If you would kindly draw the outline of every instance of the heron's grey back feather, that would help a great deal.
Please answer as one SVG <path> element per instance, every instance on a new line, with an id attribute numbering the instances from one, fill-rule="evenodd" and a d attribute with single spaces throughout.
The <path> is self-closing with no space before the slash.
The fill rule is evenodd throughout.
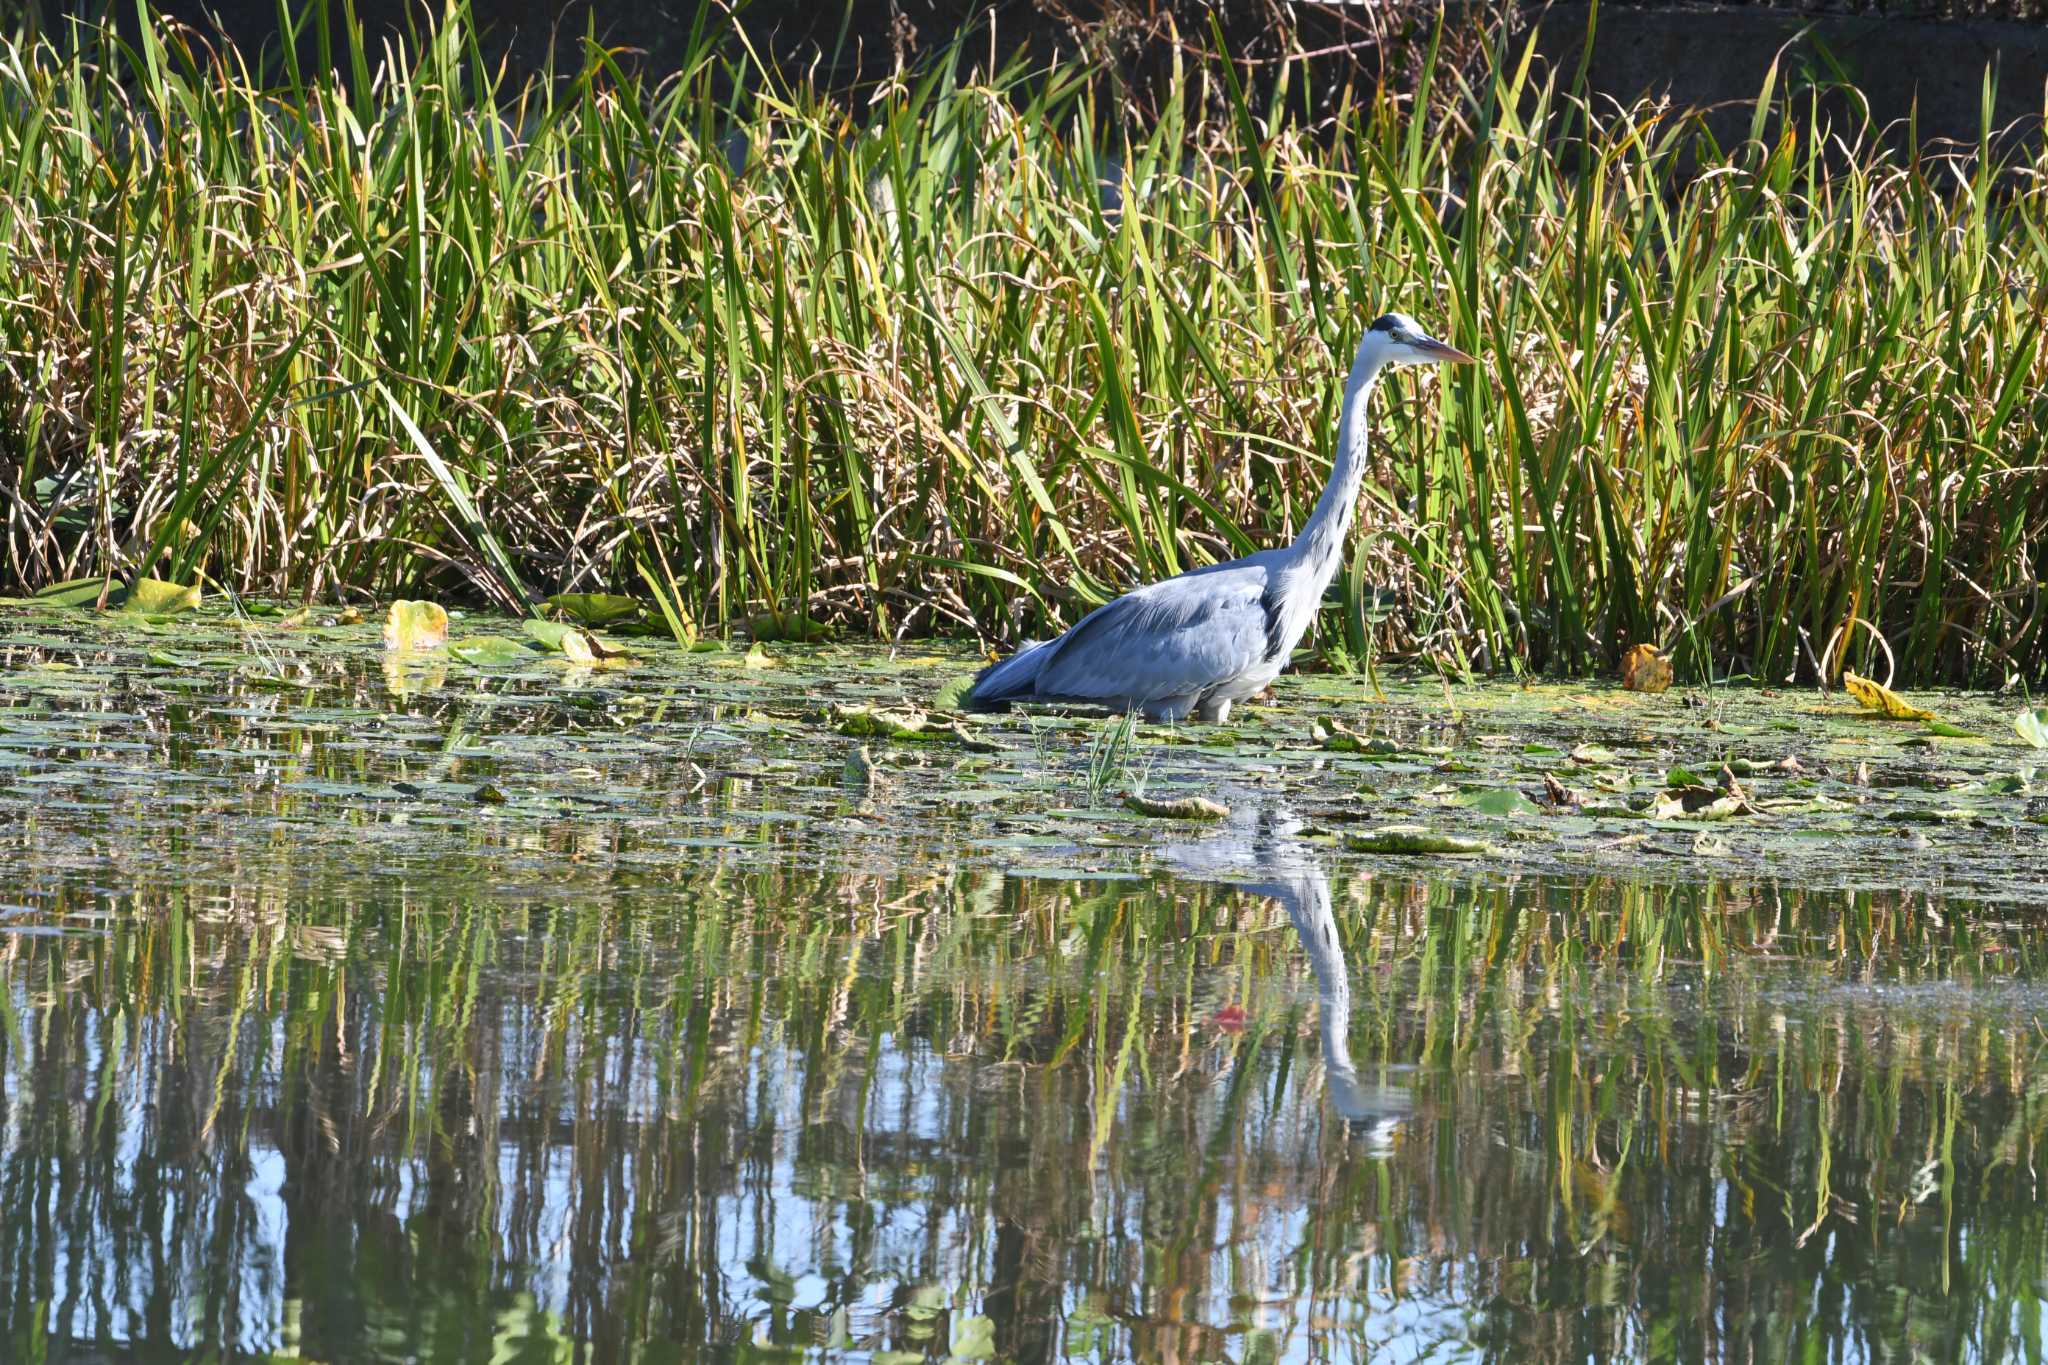
<path id="1" fill-rule="evenodd" d="M 1059 640 L 1036 672 L 1035 691 L 1040 698 L 1105 701 L 1112 704 L 1139 705 L 1201 694 L 1263 670 L 1278 642 L 1273 590 L 1275 552 L 1268 551 L 1229 563 L 1201 569 L 1136 590 L 1094 611 Z"/>

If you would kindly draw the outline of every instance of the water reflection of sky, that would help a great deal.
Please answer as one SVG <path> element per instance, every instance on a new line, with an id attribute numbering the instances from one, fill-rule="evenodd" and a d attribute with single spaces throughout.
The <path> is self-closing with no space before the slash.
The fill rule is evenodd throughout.
<path id="1" fill-rule="evenodd" d="M 1838 1356 L 1990 1357 L 2042 1326 L 2033 1284 L 2048 1240 L 2029 1170 L 2048 1112 L 2032 1082 L 2039 989 L 1924 940 L 1890 969 L 1803 960 L 1781 935 L 1764 949 L 1693 941 L 1653 957 L 1611 930 L 1639 911 L 1602 909 L 1608 941 L 1547 927 L 1543 883 L 1477 897 L 1382 879 L 1332 880 L 1292 820 L 1268 812 L 1162 853 L 1159 877 L 1121 882 L 977 881 L 970 896 L 944 868 L 906 869 L 895 922 L 802 903 L 772 877 L 664 914 L 597 903 L 465 915 L 426 901 L 337 953 L 291 953 L 275 923 L 188 917 L 10 940 L 0 1147 L 7 1341 L 66 1340 L 114 1357 L 157 1358 L 210 1345 L 340 1360 L 551 1358 L 564 1344 L 678 1360 L 747 1342 L 824 1356 L 955 1350 L 970 1358 L 1551 1359 L 1673 1354 L 1770 1359 L 1814 1341 Z M 1155 946 L 1088 959 L 1088 940 L 1139 924 Z M 1843 932 L 1840 905 L 1815 897 L 1798 910 L 1816 931 Z M 712 930 L 730 939 L 732 960 L 694 964 Z M 1742 940 L 1739 906 L 1715 931 Z"/>

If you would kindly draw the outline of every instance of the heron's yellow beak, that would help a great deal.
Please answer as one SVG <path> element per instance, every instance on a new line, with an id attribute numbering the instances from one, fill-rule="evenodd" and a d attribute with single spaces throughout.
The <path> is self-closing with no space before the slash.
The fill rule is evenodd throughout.
<path id="1" fill-rule="evenodd" d="M 1409 346 L 1423 358 L 1441 363 L 1461 364 L 1476 363 L 1475 357 L 1443 342 L 1427 337 L 1422 337 L 1409 342 Z"/>

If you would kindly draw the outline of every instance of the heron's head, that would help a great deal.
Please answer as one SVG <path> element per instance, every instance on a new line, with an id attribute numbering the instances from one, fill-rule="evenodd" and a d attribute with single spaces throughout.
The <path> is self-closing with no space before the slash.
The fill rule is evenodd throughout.
<path id="1" fill-rule="evenodd" d="M 1372 348 L 1382 363 L 1413 364 L 1472 363 L 1475 357 L 1430 336 L 1411 318 L 1399 313 L 1387 313 L 1375 320 L 1368 329 L 1362 346 Z"/>

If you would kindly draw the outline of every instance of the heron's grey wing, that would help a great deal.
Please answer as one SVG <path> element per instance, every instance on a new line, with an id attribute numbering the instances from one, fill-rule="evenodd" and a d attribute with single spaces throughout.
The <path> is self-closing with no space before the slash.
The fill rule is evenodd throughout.
<path id="1" fill-rule="evenodd" d="M 1199 694 L 1256 668 L 1271 652 L 1276 610 L 1268 595 L 1269 569 L 1262 563 L 1240 561 L 1183 575 L 1139 589 L 1092 612 L 1062 639 L 1037 676 L 1036 695 L 1048 698 L 1091 699 L 1137 704 Z"/>

